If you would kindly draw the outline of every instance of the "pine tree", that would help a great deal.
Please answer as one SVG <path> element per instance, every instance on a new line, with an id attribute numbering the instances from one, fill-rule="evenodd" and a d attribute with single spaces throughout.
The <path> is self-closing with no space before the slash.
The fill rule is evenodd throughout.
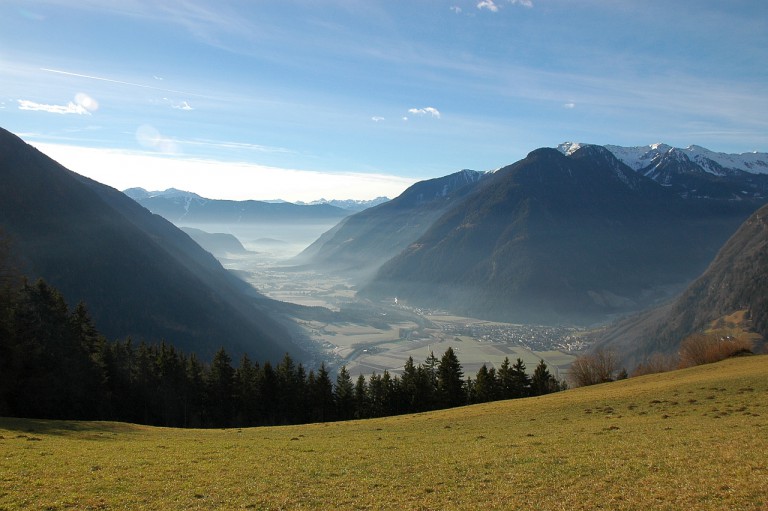
<path id="1" fill-rule="evenodd" d="M 560 386 L 557 380 L 549 371 L 546 364 L 542 359 L 535 369 L 531 381 L 531 390 L 533 395 L 542 395 L 554 392 L 560 391 Z"/>
<path id="2" fill-rule="evenodd" d="M 337 376 L 334 395 L 337 417 L 341 420 L 347 420 L 354 417 L 355 402 L 354 387 L 349 373 L 346 366 L 342 366 Z"/>
<path id="3" fill-rule="evenodd" d="M 444 354 L 437 369 L 437 389 L 441 407 L 449 407 L 460 406 L 466 403 L 466 395 L 463 383 L 463 372 L 458 359 L 452 347 L 449 347 Z"/>
<path id="4" fill-rule="evenodd" d="M 355 404 L 355 418 L 361 419 L 370 417 L 368 394 L 368 386 L 364 376 L 361 373 L 357 378 L 354 390 Z"/>
<path id="5" fill-rule="evenodd" d="M 234 370 L 231 364 L 231 359 L 222 346 L 214 356 L 209 369 L 206 382 L 206 408 L 208 415 L 209 425 L 213 427 L 230 427 L 233 417 L 234 405 L 233 399 L 234 381 Z"/>

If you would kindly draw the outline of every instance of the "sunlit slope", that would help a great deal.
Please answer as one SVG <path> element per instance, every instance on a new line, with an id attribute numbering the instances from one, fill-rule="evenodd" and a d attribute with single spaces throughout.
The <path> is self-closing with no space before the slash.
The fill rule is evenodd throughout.
<path id="1" fill-rule="evenodd" d="M 388 419 L 292 427 L 209 431 L 162 429 L 119 424 L 0 420 L 0 509 L 579 509 L 767 509 L 768 493 L 768 356 L 754 356 L 686 370 L 568 391 L 554 395 Z"/>

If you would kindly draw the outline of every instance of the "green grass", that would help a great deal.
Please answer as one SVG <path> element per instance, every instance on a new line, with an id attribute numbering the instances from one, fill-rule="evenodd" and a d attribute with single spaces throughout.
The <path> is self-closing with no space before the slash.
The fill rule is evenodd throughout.
<path id="1" fill-rule="evenodd" d="M 290 427 L 214 430 L 178 430 L 120 424 L 0 419 L 0 509 L 594 509 L 676 509 L 768 510 L 768 356 L 757 356 L 568 391 L 553 395 L 387 419 Z"/>

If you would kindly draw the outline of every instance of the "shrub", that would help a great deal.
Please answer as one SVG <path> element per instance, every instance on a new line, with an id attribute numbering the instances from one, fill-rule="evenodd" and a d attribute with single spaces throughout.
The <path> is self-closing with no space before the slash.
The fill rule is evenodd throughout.
<path id="1" fill-rule="evenodd" d="M 660 353 L 656 353 L 654 353 L 643 362 L 638 365 L 633 371 L 631 375 L 632 377 L 641 376 L 647 374 L 652 374 L 665 372 L 677 369 L 679 362 L 676 356 Z"/>
<path id="2" fill-rule="evenodd" d="M 569 378 L 575 386 L 586 386 L 600 383 L 609 382 L 614 380 L 614 374 L 617 370 L 617 357 L 613 351 L 608 351 L 598 350 L 598 351 L 577 357 L 572 363 L 569 369 Z"/>
<path id="3" fill-rule="evenodd" d="M 731 336 L 722 337 L 698 333 L 691 335 L 682 341 L 680 348 L 680 362 L 679 366 L 681 368 L 716 362 L 740 354 L 751 354 L 753 345 L 751 341 L 746 339 L 730 337 Z"/>

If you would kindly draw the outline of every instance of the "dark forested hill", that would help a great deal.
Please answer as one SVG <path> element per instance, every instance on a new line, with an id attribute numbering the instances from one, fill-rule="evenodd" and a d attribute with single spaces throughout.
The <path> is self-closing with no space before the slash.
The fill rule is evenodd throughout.
<path id="1" fill-rule="evenodd" d="M 372 282 L 361 291 L 371 297 L 395 296 L 421 305 L 447 308 L 453 311 L 508 321 L 585 324 L 645 307 L 694 279 L 713 258 L 718 248 L 759 204 L 747 201 L 727 201 L 687 200 L 627 167 L 601 146 L 585 146 L 567 156 L 553 149 L 538 149 L 525 159 L 498 171 L 453 204 L 417 239 L 398 255 L 383 265 Z"/>
<path id="2" fill-rule="evenodd" d="M 0 226 L 8 235 L 24 272 L 31 278 L 41 277 L 63 292 L 69 300 L 86 302 L 98 329 L 111 339 L 132 336 L 136 339 L 163 340 L 207 358 L 223 345 L 234 355 L 246 351 L 258 360 L 279 359 L 287 350 L 300 355 L 285 330 L 257 305 L 260 297 L 253 289 L 230 274 L 208 253 L 200 248 L 191 238 L 164 219 L 151 213 L 118 191 L 71 172 L 5 130 L 0 130 Z"/>
<path id="3" fill-rule="evenodd" d="M 737 231 L 724 245 L 706 271 L 689 286 L 675 301 L 662 307 L 623 321 L 609 329 L 597 346 L 602 348 L 613 349 L 623 356 L 628 367 L 643 361 L 652 353 L 673 354 L 677 352 L 681 340 L 690 334 L 705 329 L 710 323 L 735 312 L 745 310 L 752 328 L 768 340 L 768 206 L 763 206 L 746 220 Z"/>
<path id="4" fill-rule="evenodd" d="M 389 259 L 397 254 L 426 231 L 439 216 L 452 204 L 471 190 L 487 174 L 470 170 L 463 170 L 447 176 L 417 183 L 410 187 L 395 199 L 368 209 L 346 218 L 312 244 L 299 255 L 297 260 L 318 266 L 338 270 L 372 272 Z"/>

